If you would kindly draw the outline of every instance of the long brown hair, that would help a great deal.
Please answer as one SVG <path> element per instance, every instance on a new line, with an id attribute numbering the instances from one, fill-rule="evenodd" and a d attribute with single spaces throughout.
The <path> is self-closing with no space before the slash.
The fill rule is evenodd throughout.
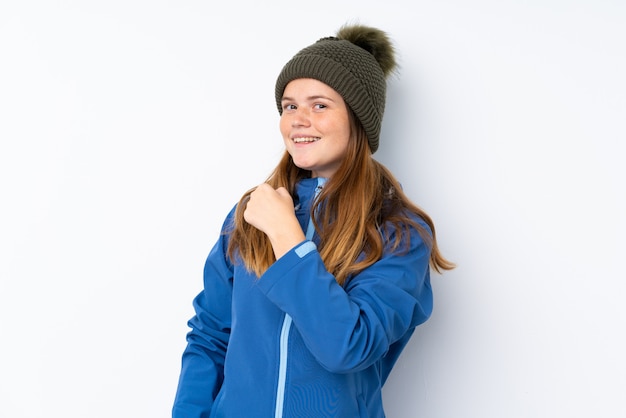
<path id="1" fill-rule="evenodd" d="M 431 218 L 408 198 L 391 172 L 381 163 L 373 159 L 364 130 L 350 111 L 351 135 L 345 158 L 335 174 L 327 181 L 311 209 L 312 219 L 320 239 L 319 252 L 327 270 L 333 274 L 339 284 L 343 285 L 347 278 L 363 270 L 380 259 L 386 244 L 383 240 L 391 231 L 381 235 L 381 230 L 387 225 L 392 225 L 396 232 L 392 250 L 398 249 L 402 236 L 408 237 L 408 227 L 414 227 L 431 249 L 430 267 L 439 273 L 453 269 L 455 265 L 443 257 L 438 248 L 434 224 Z M 235 253 L 241 259 L 246 268 L 260 276 L 275 262 L 274 252 L 267 236 L 244 220 L 243 213 L 252 188 L 244 194 L 237 206 L 228 247 L 228 256 L 235 261 Z M 266 182 L 274 188 L 284 187 L 293 195 L 298 181 L 311 176 L 310 172 L 297 167 L 287 151 Z M 409 212 L 417 215 L 428 225 L 430 232 L 410 217 Z"/>

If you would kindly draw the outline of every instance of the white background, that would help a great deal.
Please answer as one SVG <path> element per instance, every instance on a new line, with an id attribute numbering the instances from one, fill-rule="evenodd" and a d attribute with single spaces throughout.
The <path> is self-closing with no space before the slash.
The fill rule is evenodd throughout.
<path id="1" fill-rule="evenodd" d="M 400 72 L 390 80 L 387 111 L 378 158 L 395 172 L 412 198 L 435 218 L 442 251 L 460 267 L 433 280 L 437 306 L 431 320 L 418 329 L 384 389 L 386 408 L 390 418 L 626 417 L 626 317 L 624 144 L 626 113 L 626 5 L 621 0 L 489 0 L 261 2 L 157 1 L 4 1 L 0 9 L 0 418 L 78 417 L 169 417 L 193 298 L 200 289 L 203 263 L 228 210 L 245 190 L 264 180 L 282 152 L 273 93 L 274 81 L 283 64 L 297 51 L 352 20 L 386 29 L 397 46 Z"/>

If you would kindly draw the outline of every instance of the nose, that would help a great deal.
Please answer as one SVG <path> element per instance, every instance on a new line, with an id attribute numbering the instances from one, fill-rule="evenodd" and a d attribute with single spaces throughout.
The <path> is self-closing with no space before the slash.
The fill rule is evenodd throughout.
<path id="1" fill-rule="evenodd" d="M 292 127 L 308 126 L 310 122 L 310 118 L 309 114 L 307 110 L 300 107 L 292 114 Z"/>

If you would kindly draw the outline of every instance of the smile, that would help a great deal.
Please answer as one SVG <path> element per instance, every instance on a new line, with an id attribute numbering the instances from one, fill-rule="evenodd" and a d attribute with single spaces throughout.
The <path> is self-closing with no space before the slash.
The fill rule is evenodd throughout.
<path id="1" fill-rule="evenodd" d="M 308 143 L 315 142 L 321 139 L 320 137 L 300 137 L 296 138 L 292 138 L 295 143 Z"/>

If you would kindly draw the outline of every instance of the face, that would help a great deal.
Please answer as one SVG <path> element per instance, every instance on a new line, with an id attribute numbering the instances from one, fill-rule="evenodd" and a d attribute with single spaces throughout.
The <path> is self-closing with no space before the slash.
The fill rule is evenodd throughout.
<path id="1" fill-rule="evenodd" d="M 333 89 L 327 85 L 315 79 L 297 79 L 288 83 L 284 91 L 281 104 L 283 111 L 280 121 L 280 130 L 287 150 L 291 156 L 296 166 L 302 169 L 311 171 L 313 177 L 321 177 L 330 178 L 338 169 L 346 154 L 351 132 L 348 109 L 342 97 Z"/>

